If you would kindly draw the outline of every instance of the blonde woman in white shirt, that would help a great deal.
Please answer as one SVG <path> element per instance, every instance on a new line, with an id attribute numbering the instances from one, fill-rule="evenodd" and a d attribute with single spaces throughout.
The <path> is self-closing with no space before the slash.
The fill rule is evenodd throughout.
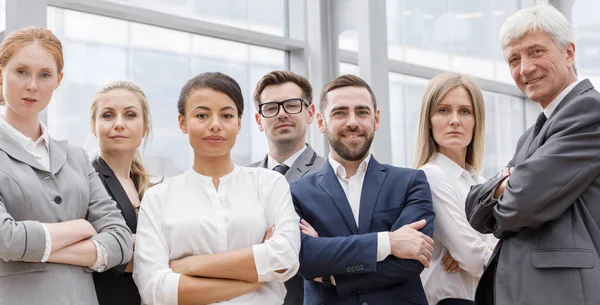
<path id="1" fill-rule="evenodd" d="M 189 80 L 182 89 L 178 105 L 178 118 L 180 129 L 187 135 L 194 154 L 193 167 L 185 173 L 148 190 L 143 198 L 139 215 L 134 266 L 134 278 L 144 302 L 148 304 L 241 304 L 281 305 L 286 293 L 284 282 L 295 274 L 299 268 L 298 257 L 300 244 L 299 219 L 294 210 L 288 184 L 284 176 L 274 171 L 261 168 L 238 167 L 231 159 L 231 151 L 241 127 L 241 118 L 244 103 L 240 86 L 230 77 L 220 73 L 203 73 Z"/>
<path id="2" fill-rule="evenodd" d="M 421 277 L 429 303 L 433 305 L 472 305 L 476 288 L 484 267 L 490 257 L 496 241 L 492 236 L 485 236 L 475 231 L 468 222 L 465 215 L 465 200 L 471 186 L 486 181 L 477 173 L 481 170 L 483 157 L 485 117 L 483 98 L 481 90 L 472 78 L 458 73 L 443 73 L 432 79 L 427 88 L 422 101 L 417 141 L 417 147 L 415 167 L 424 170 L 431 188 L 435 215 L 434 247 L 430 267 L 422 272 Z"/>

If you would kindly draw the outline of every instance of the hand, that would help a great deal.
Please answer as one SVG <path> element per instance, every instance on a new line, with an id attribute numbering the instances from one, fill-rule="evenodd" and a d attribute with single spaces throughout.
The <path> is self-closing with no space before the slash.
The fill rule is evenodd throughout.
<path id="1" fill-rule="evenodd" d="M 333 275 L 330 276 L 330 281 L 333 286 L 336 286 L 335 279 Z M 314 281 L 316 282 L 323 283 L 322 277 L 318 277 L 320 278 L 315 278 Z"/>
<path id="2" fill-rule="evenodd" d="M 499 178 L 508 176 L 513 173 L 514 167 L 510 167 L 512 168 L 505 168 L 496 175 L 496 178 Z"/>
<path id="3" fill-rule="evenodd" d="M 275 228 L 274 226 L 270 226 L 267 230 L 264 236 L 262 244 L 263 243 L 264 243 L 271 238 L 272 238 L 273 234 L 274 234 Z"/>
<path id="4" fill-rule="evenodd" d="M 319 237 L 318 233 L 306 220 L 302 219 L 300 222 L 299 226 L 301 230 L 301 232 L 307 235 L 314 237 Z"/>
<path id="5" fill-rule="evenodd" d="M 441 263 L 443 264 L 444 268 L 445 271 L 449 273 L 453 273 L 461 271 L 462 269 L 459 265 L 459 264 L 451 255 L 449 251 L 448 250 L 442 259 Z"/>
<path id="6" fill-rule="evenodd" d="M 428 236 L 418 231 L 425 226 L 427 220 L 421 220 L 404 226 L 394 231 L 389 233 L 390 242 L 392 255 L 404 259 L 410 259 L 417 260 L 423 264 L 427 269 L 432 256 L 433 244 L 433 240 Z"/>

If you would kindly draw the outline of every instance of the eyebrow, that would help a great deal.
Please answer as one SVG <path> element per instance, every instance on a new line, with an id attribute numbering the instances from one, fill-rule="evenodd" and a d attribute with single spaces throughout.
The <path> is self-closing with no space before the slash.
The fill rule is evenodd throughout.
<path id="1" fill-rule="evenodd" d="M 134 108 L 132 109 L 138 110 L 140 110 L 136 108 L 138 107 L 133 106 L 129 106 L 125 108 L 124 109 L 124 110 L 128 110 Z M 114 108 L 110 107 L 103 107 L 102 110 L 110 110 L 114 111 Z"/>
<path id="2" fill-rule="evenodd" d="M 191 111 L 194 111 L 200 109 L 202 110 L 211 111 L 211 108 L 204 106 L 200 105 L 196 107 Z M 231 106 L 225 106 L 220 109 L 220 111 L 232 110 L 236 110 Z"/>
<path id="3" fill-rule="evenodd" d="M 473 106 L 471 105 L 457 105 L 460 107 L 473 108 Z M 438 106 L 438 107 L 443 106 L 451 106 L 450 104 L 444 103 L 440 103 Z"/>

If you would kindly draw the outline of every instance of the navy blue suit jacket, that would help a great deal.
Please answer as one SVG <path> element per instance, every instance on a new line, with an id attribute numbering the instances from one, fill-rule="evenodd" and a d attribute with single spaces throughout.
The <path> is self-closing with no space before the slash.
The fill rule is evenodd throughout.
<path id="1" fill-rule="evenodd" d="M 326 164 L 319 172 L 291 183 L 291 190 L 295 207 L 300 217 L 310 223 L 318 233 L 320 237 L 313 237 L 302 234 L 299 274 L 305 279 L 305 305 L 320 305 L 324 304 L 355 305 L 367 304 L 378 305 L 427 304 L 425 295 L 419 275 L 425 266 L 415 260 L 400 259 L 391 255 L 381 262 L 377 262 L 377 232 L 393 231 L 404 225 L 423 219 L 427 220 L 427 224 L 421 231 L 429 236 L 433 236 L 433 224 L 434 216 L 430 188 L 425 175 L 422 171 L 380 164 L 371 156 L 365 176 L 361 196 L 358 228 L 346 196 L 330 164 Z M 319 277 L 328 278 L 333 274 L 337 285 L 329 288 L 312 280 Z"/>

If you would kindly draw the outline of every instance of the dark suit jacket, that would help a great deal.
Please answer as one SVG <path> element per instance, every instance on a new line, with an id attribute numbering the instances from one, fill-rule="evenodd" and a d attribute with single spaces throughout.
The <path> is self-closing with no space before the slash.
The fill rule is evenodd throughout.
<path id="1" fill-rule="evenodd" d="M 314 173 L 323 167 L 327 162 L 325 158 L 318 156 L 310 145 L 306 143 L 307 147 L 305 150 L 297 159 L 285 175 L 287 182 L 292 181 L 304 177 L 310 173 Z M 285 285 L 287 290 L 285 298 L 284 305 L 302 305 L 304 292 L 303 285 L 303 279 L 298 275 L 296 275 L 286 282 Z M 268 155 L 260 161 L 249 165 L 251 167 L 258 167 L 267 168 Z"/>
<path id="2" fill-rule="evenodd" d="M 94 282 L 99 302 L 100 305 L 137 305 L 141 304 L 141 299 L 137 287 L 134 282 L 131 273 L 124 273 L 127 263 L 101 273 L 93 273 Z M 102 158 L 98 157 L 92 163 L 109 195 L 115 200 L 130 230 L 135 234 L 137 225 L 137 215 L 124 189 L 116 176 L 112 170 Z"/>
<path id="3" fill-rule="evenodd" d="M 508 167 L 515 166 L 502 196 L 496 201 L 491 196 L 502 179 L 493 179 L 481 185 L 473 186 L 466 202 L 466 214 L 472 226 L 481 233 L 494 233 L 500 240 L 480 281 L 475 298 L 476 304 L 521 305 L 548 305 L 578 304 L 585 305 L 600 304 L 600 290 L 597 285 L 600 278 L 600 257 L 598 253 L 600 242 L 600 96 L 588 80 L 583 80 L 568 93 L 545 123 L 538 136 L 533 140 L 532 128 L 528 129 L 519 140 L 515 154 Z"/>
<path id="4" fill-rule="evenodd" d="M 404 225 L 423 219 L 427 220 L 427 225 L 421 231 L 429 236 L 433 235 L 434 216 L 430 188 L 423 171 L 383 165 L 371 157 L 365 176 L 360 203 L 359 226 L 357 227 L 350 205 L 334 171 L 329 163 L 317 173 L 291 183 L 291 190 L 295 206 L 299 216 L 309 222 L 320 235 L 316 238 L 303 234 L 300 255 L 300 266 L 299 273 L 305 280 L 305 297 L 304 304 L 377 305 L 428 304 L 425 295 L 419 275 L 424 268 L 422 264 L 415 260 L 399 259 L 391 255 L 381 262 L 377 262 L 377 232 L 392 231 Z M 319 277 L 328 278 L 334 275 L 337 286 L 328 288 L 312 280 Z"/>

